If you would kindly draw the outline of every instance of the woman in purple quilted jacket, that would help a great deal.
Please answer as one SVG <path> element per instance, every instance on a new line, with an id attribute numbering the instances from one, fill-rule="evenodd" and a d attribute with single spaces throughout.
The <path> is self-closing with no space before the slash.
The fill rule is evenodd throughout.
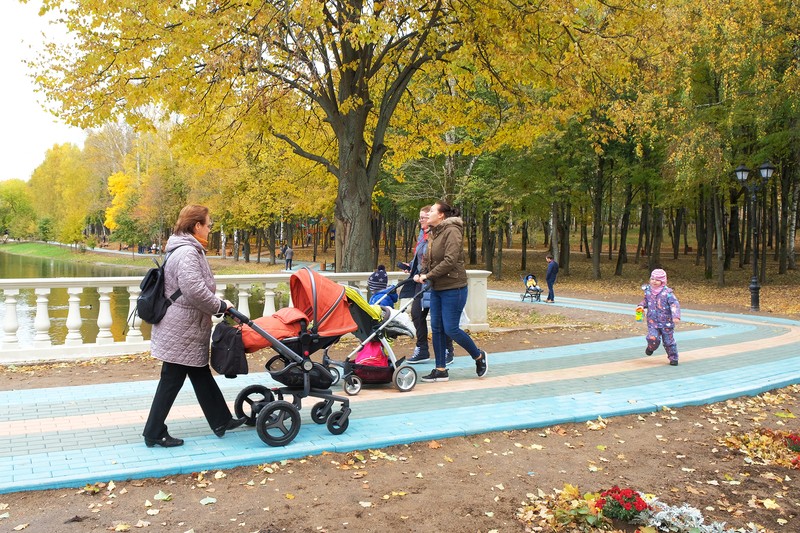
<path id="1" fill-rule="evenodd" d="M 651 356 L 662 342 L 671 366 L 678 366 L 678 351 L 677 344 L 674 339 L 674 326 L 680 322 L 680 305 L 671 288 L 667 287 L 667 273 L 662 269 L 654 269 L 651 274 L 649 286 L 645 289 L 645 297 L 639 305 L 647 310 L 646 316 L 648 331 L 646 338 L 647 342 L 646 355 Z"/>
<path id="2" fill-rule="evenodd" d="M 151 354 L 163 362 L 160 378 L 143 434 L 147 446 L 173 447 L 182 445 L 184 441 L 169 435 L 165 421 L 178 394 L 188 376 L 208 424 L 218 437 L 222 437 L 226 431 L 240 426 L 246 419 L 233 418 L 223 395 L 212 375 L 209 366 L 209 349 L 213 315 L 223 312 L 233 304 L 217 297 L 214 278 L 205 256 L 205 251 L 213 224 L 207 206 L 189 205 L 181 210 L 172 235 L 166 244 L 165 273 L 165 294 L 171 295 L 180 289 L 180 295 L 167 310 L 163 319 L 152 327 Z"/>

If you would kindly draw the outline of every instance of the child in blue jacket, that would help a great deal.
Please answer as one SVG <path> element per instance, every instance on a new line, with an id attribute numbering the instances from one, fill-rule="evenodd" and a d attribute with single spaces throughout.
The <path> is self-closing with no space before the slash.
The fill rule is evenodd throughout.
<path id="1" fill-rule="evenodd" d="M 646 355 L 651 356 L 662 342 L 668 357 L 670 366 L 678 366 L 678 349 L 674 337 L 674 328 L 676 323 L 680 322 L 680 305 L 671 288 L 667 287 L 667 273 L 662 269 L 654 269 L 651 274 L 649 286 L 645 290 L 645 296 L 639 306 L 647 310 L 646 316 L 648 331 L 646 338 L 647 342 Z"/>

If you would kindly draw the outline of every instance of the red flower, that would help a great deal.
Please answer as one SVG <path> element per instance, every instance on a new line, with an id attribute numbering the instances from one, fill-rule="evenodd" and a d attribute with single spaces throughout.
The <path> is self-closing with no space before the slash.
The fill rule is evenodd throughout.
<path id="1" fill-rule="evenodd" d="M 614 486 L 600 494 L 600 498 L 595 502 L 595 507 L 601 510 L 604 516 L 611 518 L 615 518 L 626 521 L 630 521 L 640 512 L 648 508 L 647 504 L 635 490 L 629 488 L 621 490 L 618 486 Z"/>

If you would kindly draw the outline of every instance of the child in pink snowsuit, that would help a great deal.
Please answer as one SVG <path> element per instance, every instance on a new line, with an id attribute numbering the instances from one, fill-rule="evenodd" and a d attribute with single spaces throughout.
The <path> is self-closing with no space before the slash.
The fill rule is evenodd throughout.
<path id="1" fill-rule="evenodd" d="M 645 290 L 645 297 L 639 305 L 647 310 L 646 316 L 648 331 L 646 338 L 647 342 L 646 355 L 650 356 L 658 348 L 662 341 L 669 360 L 669 365 L 678 366 L 678 352 L 677 345 L 674 339 L 674 325 L 680 321 L 680 305 L 671 288 L 667 287 L 667 273 L 661 269 L 655 269 L 651 274 L 649 286 Z"/>

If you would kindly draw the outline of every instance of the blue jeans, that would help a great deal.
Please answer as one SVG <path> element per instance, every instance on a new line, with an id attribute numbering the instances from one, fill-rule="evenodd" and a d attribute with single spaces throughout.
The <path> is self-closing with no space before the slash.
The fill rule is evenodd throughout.
<path id="1" fill-rule="evenodd" d="M 466 303 L 468 291 L 466 286 L 462 288 L 443 290 L 431 290 L 430 314 L 433 346 L 436 364 L 436 368 L 446 369 L 445 351 L 448 337 L 465 349 L 474 360 L 480 357 L 480 352 L 471 337 L 461 329 L 459 324 L 461 315 Z"/>
<path id="2" fill-rule="evenodd" d="M 548 288 L 548 293 L 547 300 L 554 301 L 554 285 L 555 281 L 547 280 L 546 279 L 546 283 Z"/>

